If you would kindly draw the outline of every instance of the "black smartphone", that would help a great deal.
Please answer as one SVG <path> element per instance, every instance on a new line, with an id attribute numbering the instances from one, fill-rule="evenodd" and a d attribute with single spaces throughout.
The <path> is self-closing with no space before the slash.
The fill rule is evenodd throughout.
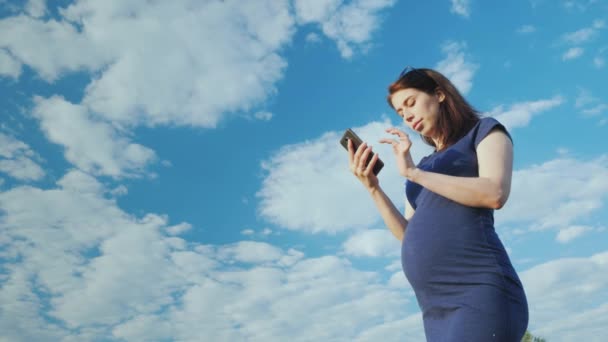
<path id="1" fill-rule="evenodd" d="M 357 149 L 363 142 L 357 134 L 349 128 L 344 133 L 339 143 L 348 151 L 348 140 L 352 141 L 355 152 Z M 375 163 L 373 170 L 372 170 L 375 175 L 377 175 L 383 167 L 384 163 L 379 159 Z M 373 157 L 374 152 L 373 152 L 368 155 L 366 163 L 367 166 Z"/>

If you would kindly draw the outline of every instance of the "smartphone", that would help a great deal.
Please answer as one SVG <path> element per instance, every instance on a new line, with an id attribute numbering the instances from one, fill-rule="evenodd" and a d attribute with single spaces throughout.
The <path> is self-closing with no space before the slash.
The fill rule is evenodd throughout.
<path id="1" fill-rule="evenodd" d="M 339 143 L 348 151 L 348 140 L 352 141 L 355 152 L 357 149 L 363 142 L 357 134 L 349 128 L 344 133 Z M 373 170 L 372 170 L 375 175 L 377 175 L 383 167 L 384 163 L 379 159 L 375 163 Z M 366 162 L 367 166 L 373 157 L 374 153 L 373 152 L 368 155 Z"/>

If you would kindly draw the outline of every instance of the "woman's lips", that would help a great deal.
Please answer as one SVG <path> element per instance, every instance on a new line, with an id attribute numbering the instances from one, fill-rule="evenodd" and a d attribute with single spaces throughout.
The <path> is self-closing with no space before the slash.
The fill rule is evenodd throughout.
<path id="1" fill-rule="evenodd" d="M 418 131 L 418 127 L 419 128 L 422 121 L 422 119 L 418 120 L 413 126 L 413 129 L 416 131 Z"/>

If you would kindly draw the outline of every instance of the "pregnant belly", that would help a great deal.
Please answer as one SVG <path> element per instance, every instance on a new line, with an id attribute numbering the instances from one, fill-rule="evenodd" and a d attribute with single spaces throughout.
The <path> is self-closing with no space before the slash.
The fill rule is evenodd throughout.
<path id="1" fill-rule="evenodd" d="M 502 260 L 506 255 L 502 246 L 495 234 L 490 221 L 485 220 L 472 208 L 459 208 L 463 210 L 443 212 L 436 210 L 418 210 L 408 224 L 406 233 L 402 246 L 402 264 L 405 275 L 415 291 L 452 291 L 457 283 L 459 289 L 463 289 L 468 285 L 502 283 L 503 271 L 497 260 Z"/>

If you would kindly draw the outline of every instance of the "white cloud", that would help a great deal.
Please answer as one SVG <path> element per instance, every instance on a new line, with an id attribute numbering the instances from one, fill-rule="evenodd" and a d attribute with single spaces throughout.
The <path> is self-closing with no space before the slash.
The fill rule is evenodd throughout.
<path id="1" fill-rule="evenodd" d="M 44 171 L 32 158 L 36 158 L 36 155 L 28 145 L 18 140 L 13 137 L 0 132 L 0 172 L 3 172 L 16 179 L 26 181 L 33 181 L 42 179 L 45 175 Z"/>
<path id="2" fill-rule="evenodd" d="M 269 121 L 272 119 L 273 115 L 271 112 L 265 111 L 255 112 L 254 117 L 255 119 L 263 121 Z"/>
<path id="3" fill-rule="evenodd" d="M 599 68 L 603 68 L 605 65 L 605 59 L 602 57 L 595 57 L 593 61 L 595 67 L 599 69 Z"/>
<path id="4" fill-rule="evenodd" d="M 328 0 L 316 1 L 296 0 L 295 3 L 296 16 L 301 23 L 318 23 L 321 27 L 322 32 L 329 38 L 335 41 L 343 58 L 351 58 L 358 49 L 364 51 L 368 49 L 372 35 L 378 28 L 380 23 L 380 13 L 381 11 L 394 5 L 396 0 L 355 0 L 347 3 L 340 0 Z"/>
<path id="5" fill-rule="evenodd" d="M 47 12 L 46 5 L 46 0 L 28 0 L 26 5 L 25 8 L 26 13 L 27 13 L 31 16 L 37 18 L 42 17 L 47 14 L 45 13 Z"/>
<path id="6" fill-rule="evenodd" d="M 167 234 L 172 235 L 172 236 L 179 235 L 187 231 L 191 230 L 192 226 L 191 224 L 183 222 L 183 223 L 168 227 L 166 229 Z"/>
<path id="7" fill-rule="evenodd" d="M 374 229 L 361 231 L 354 234 L 345 241 L 342 246 L 345 254 L 348 255 L 358 257 L 364 256 L 368 257 L 391 256 L 397 256 L 400 252 L 400 243 L 390 232 L 387 227 L 383 229 Z"/>
<path id="8" fill-rule="evenodd" d="M 276 91 L 273 84 L 282 77 L 286 62 L 278 54 L 278 50 L 292 38 L 294 21 L 290 13 L 287 1 L 260 1 L 243 4 L 216 1 L 191 3 L 187 1 L 150 3 L 138 0 L 126 3 L 121 1 L 77 1 L 60 12 L 62 19 L 44 21 L 25 16 L 11 17 L 0 20 L 0 47 L 4 47 L 19 61 L 30 66 L 44 78 L 51 82 L 66 73 L 81 70 L 95 72 L 95 77 L 87 87 L 83 103 L 90 110 L 122 124 L 172 124 L 214 127 L 221 118 L 231 112 L 249 109 L 261 103 Z"/>
<path id="9" fill-rule="evenodd" d="M 563 40 L 568 43 L 578 45 L 587 42 L 597 34 L 596 28 L 585 28 L 574 32 L 568 33 L 563 35 Z"/>
<path id="10" fill-rule="evenodd" d="M 564 100 L 561 96 L 555 96 L 550 99 L 531 101 L 513 104 L 506 110 L 503 106 L 499 106 L 493 109 L 487 114 L 494 117 L 507 127 L 509 129 L 527 126 L 534 116 L 563 104 Z"/>
<path id="11" fill-rule="evenodd" d="M 64 146 L 66 159 L 84 171 L 96 175 L 108 175 L 114 177 L 138 176 L 145 173 L 145 167 L 156 159 L 155 153 L 150 149 L 138 144 L 132 143 L 126 138 L 121 136 L 121 132 L 116 130 L 114 126 L 98 118 L 94 118 L 84 106 L 70 103 L 60 97 L 55 96 L 47 99 L 37 97 L 33 115 L 40 120 L 42 130 L 51 142 Z"/>
<path id="12" fill-rule="evenodd" d="M 295 0 L 294 3 L 296 19 L 302 24 L 327 21 L 336 11 L 342 4 L 343 0 L 321 0 L 315 1 Z"/>
<path id="13" fill-rule="evenodd" d="M 0 50 L 0 76 L 7 76 L 16 79 L 19 77 L 22 71 L 21 63 L 20 63 L 14 58 L 4 50 Z"/>
<path id="14" fill-rule="evenodd" d="M 369 335 L 397 342 L 405 322 L 414 336 L 422 336 L 423 330 L 418 311 L 407 312 L 406 307 L 415 308 L 410 292 L 381 281 L 378 273 L 357 270 L 345 259 L 333 256 L 306 258 L 302 252 L 292 249 L 284 250 L 266 243 L 243 241 L 227 245 L 186 244 L 182 239 L 162 233 L 171 230 L 166 217 L 150 213 L 138 219 L 120 210 L 114 201 L 102 197 L 107 190 L 93 178 L 79 171 L 72 171 L 60 181 L 57 188 L 46 190 L 29 187 L 19 187 L 0 193 L 0 206 L 3 212 L 0 256 L 5 260 L 0 293 L 3 309 L 0 313 L 0 337 L 8 340 L 65 341 L 126 339 L 135 340 L 239 340 L 264 341 L 269 339 L 302 341 L 309 340 L 366 340 Z"/>
<path id="15" fill-rule="evenodd" d="M 581 112 L 584 116 L 590 117 L 599 115 L 603 112 L 608 109 L 608 105 L 604 103 L 599 103 L 600 99 L 594 96 L 589 90 L 579 87 L 579 93 L 576 100 L 575 105 L 576 108 L 581 109 Z M 588 107 L 583 110 L 584 107 Z"/>
<path id="16" fill-rule="evenodd" d="M 576 108 L 580 108 L 598 101 L 598 98 L 594 97 L 590 91 L 584 88 L 580 87 L 579 88 L 579 93 L 577 97 L 575 102 L 575 106 Z"/>
<path id="17" fill-rule="evenodd" d="M 15 60 L 22 64 L 27 64 L 38 72 L 39 76 L 48 81 L 54 81 L 64 72 L 76 71 L 80 70 L 93 71 L 103 66 L 110 61 L 109 50 L 104 50 L 103 46 L 97 45 L 82 34 L 71 24 L 65 21 L 50 20 L 46 21 L 23 15 L 5 18 L 0 20 L 0 47 L 8 50 Z"/>
<path id="18" fill-rule="evenodd" d="M 252 229 L 245 229 L 241 231 L 241 234 L 249 236 L 250 235 L 252 235 L 256 232 Z"/>
<path id="19" fill-rule="evenodd" d="M 434 67 L 446 76 L 458 89 L 461 93 L 466 94 L 469 92 L 472 87 L 472 79 L 479 66 L 466 60 L 468 57 L 465 51 L 466 47 L 466 43 L 462 42 L 447 42 L 442 45 L 442 50 L 447 56 Z"/>
<path id="20" fill-rule="evenodd" d="M 261 165 L 267 173 L 261 188 L 257 195 L 260 199 L 259 211 L 264 218 L 286 229 L 317 233 L 321 232 L 332 233 L 371 227 L 379 221 L 380 217 L 369 195 L 348 168 L 348 154 L 339 143 L 342 132 L 329 132 L 316 139 L 283 147 Z M 376 143 L 381 137 L 392 137 L 385 133 L 385 129 L 393 125 L 389 121 L 369 123 L 361 127 L 352 128 L 363 139 L 371 144 L 386 165 L 379 175 L 379 179 L 384 190 L 397 206 L 403 208 L 404 202 L 404 178 L 398 174 L 391 148 L 385 144 Z M 431 148 L 423 143 L 417 135 L 412 134 L 413 143 L 412 152 L 415 160 L 419 160 L 422 156 L 430 153 Z"/>
<path id="21" fill-rule="evenodd" d="M 451 12 L 459 15 L 468 18 L 470 14 L 470 0 L 451 0 L 452 7 L 451 8 Z"/>
<path id="22" fill-rule="evenodd" d="M 579 57 L 584 53 L 584 49 L 579 47 L 575 47 L 567 50 L 562 56 L 562 60 L 566 61 L 569 60 L 575 59 Z"/>
<path id="23" fill-rule="evenodd" d="M 595 116 L 599 115 L 608 110 L 608 104 L 603 103 L 595 106 L 594 107 L 583 110 L 582 113 L 587 116 Z"/>
<path id="24" fill-rule="evenodd" d="M 582 12 L 585 12 L 595 4 L 599 3 L 598 2 L 597 0 L 566 0 L 562 2 L 562 6 L 563 6 L 567 9 L 571 10 L 575 9 Z"/>
<path id="25" fill-rule="evenodd" d="M 273 262 L 279 260 L 284 253 L 278 248 L 265 243 L 252 241 L 242 241 L 236 244 L 224 246 L 218 249 L 214 254 L 221 260 L 232 260 L 245 263 L 260 263 Z"/>
<path id="26" fill-rule="evenodd" d="M 517 32 L 523 34 L 527 34 L 531 33 L 536 32 L 537 28 L 533 25 L 523 25 L 517 29 Z"/>
<path id="27" fill-rule="evenodd" d="M 585 224 L 583 220 L 602 207 L 608 194 L 608 156 L 604 155 L 592 160 L 578 160 L 565 156 L 523 169 L 514 171 L 511 195 L 507 204 L 502 210 L 495 212 L 497 225 L 507 224 L 514 222 L 526 223 L 530 230 L 564 229 L 575 223 L 578 225 Z"/>
<path id="28" fill-rule="evenodd" d="M 608 323 L 608 277 L 604 276 L 608 273 L 608 252 L 602 252 L 587 258 L 567 258 L 554 260 L 533 267 L 520 274 L 528 297 L 531 321 L 530 331 L 551 341 L 570 341 L 574 340 L 601 341 Z"/>
<path id="29" fill-rule="evenodd" d="M 310 33 L 306 35 L 306 41 L 310 43 L 317 43 L 321 41 L 321 37 L 318 34 L 314 33 Z"/>
<path id="30" fill-rule="evenodd" d="M 556 240 L 561 243 L 568 243 L 584 234 L 589 232 L 593 230 L 593 228 L 588 226 L 571 226 L 566 228 L 560 229 L 556 237 Z"/>

